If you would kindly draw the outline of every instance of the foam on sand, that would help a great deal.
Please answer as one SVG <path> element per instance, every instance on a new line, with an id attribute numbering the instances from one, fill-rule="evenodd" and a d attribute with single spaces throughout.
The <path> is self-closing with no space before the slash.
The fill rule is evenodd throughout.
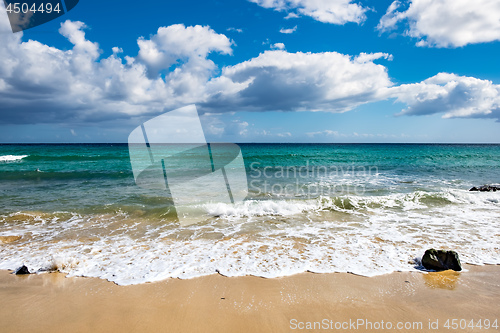
<path id="1" fill-rule="evenodd" d="M 348 272 L 366 276 L 375 276 L 397 271 L 413 271 L 417 265 L 415 259 L 421 257 L 427 248 L 436 247 L 457 250 L 463 263 L 476 264 L 500 264 L 499 211 L 498 193 L 476 193 L 452 190 L 432 193 L 419 191 L 411 193 L 370 197 L 320 198 L 305 200 L 251 200 L 232 206 L 221 204 L 205 205 L 208 221 L 185 227 L 169 221 L 145 221 L 129 216 L 125 213 L 101 215 L 84 215 L 62 212 L 51 214 L 35 212 L 14 213 L 0 218 L 4 226 L 0 236 L 22 236 L 18 241 L 0 246 L 0 269 L 15 269 L 23 263 L 32 271 L 55 270 L 74 276 L 100 277 L 124 286 L 173 278 L 187 279 L 219 273 L 226 276 L 254 275 L 269 278 L 287 276 L 307 271 L 319 273 Z"/>

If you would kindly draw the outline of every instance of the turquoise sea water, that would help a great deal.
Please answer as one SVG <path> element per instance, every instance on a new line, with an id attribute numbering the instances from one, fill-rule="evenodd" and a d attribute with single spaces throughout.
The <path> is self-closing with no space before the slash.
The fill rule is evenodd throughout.
<path id="1" fill-rule="evenodd" d="M 219 272 L 229 276 L 249 274 L 268 277 L 282 276 L 304 271 L 327 272 L 346 271 L 370 276 L 397 270 L 415 270 L 415 261 L 427 247 L 453 248 L 461 254 L 463 261 L 478 264 L 491 263 L 500 264 L 500 192 L 467 192 L 471 186 L 500 183 L 500 145 L 336 144 L 240 144 L 247 171 L 249 194 L 244 202 L 232 205 L 215 202 L 203 203 L 205 216 L 195 225 L 180 226 L 171 200 L 165 192 L 142 189 L 134 183 L 127 144 L 82 145 L 0 145 L 0 237 L 0 268 L 13 269 L 24 263 L 33 270 L 57 269 L 75 275 L 96 276 L 124 284 L 139 283 L 173 277 L 187 278 Z M 21 236 L 16 240 L 7 242 L 5 236 Z"/>

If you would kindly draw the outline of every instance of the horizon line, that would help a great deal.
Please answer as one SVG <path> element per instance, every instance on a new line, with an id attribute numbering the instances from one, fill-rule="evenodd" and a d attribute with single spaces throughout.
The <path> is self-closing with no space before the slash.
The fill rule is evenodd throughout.
<path id="1" fill-rule="evenodd" d="M 222 143 L 245 144 L 354 144 L 371 144 L 375 145 L 379 144 L 392 145 L 500 145 L 500 142 L 235 142 L 213 141 L 212 141 L 206 143 Z M 87 144 L 102 145 L 113 144 L 128 145 L 128 142 L 0 142 L 0 145 L 80 145 Z M 178 144 L 194 144 L 192 143 L 175 143 Z"/>

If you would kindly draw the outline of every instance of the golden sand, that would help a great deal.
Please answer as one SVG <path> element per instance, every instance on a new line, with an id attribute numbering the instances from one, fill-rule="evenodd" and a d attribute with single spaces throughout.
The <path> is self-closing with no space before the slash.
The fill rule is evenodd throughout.
<path id="1" fill-rule="evenodd" d="M 283 278 L 265 279 L 251 276 L 231 278 L 215 275 L 187 280 L 170 279 L 165 281 L 132 286 L 120 286 L 96 278 L 66 278 L 62 273 L 48 273 L 36 275 L 16 276 L 6 271 L 0 271 L 0 299 L 2 303 L 0 314 L 0 332 L 220 332 L 295 332 L 316 324 L 316 331 L 333 332 L 370 331 L 367 321 L 371 323 L 374 331 L 392 331 L 374 328 L 381 323 L 413 325 L 411 329 L 391 330 L 403 332 L 498 332 L 480 329 L 449 330 L 443 327 L 448 319 L 465 319 L 469 325 L 471 320 L 500 320 L 500 266 L 466 266 L 467 271 L 458 273 L 450 271 L 438 273 L 396 273 L 370 278 L 341 273 L 333 274 L 319 274 L 305 273 Z M 354 322 L 361 324 L 361 319 L 366 323 L 353 330 L 353 325 L 346 329 L 346 324 Z M 430 323 L 439 325 L 438 330 L 429 328 Z"/>

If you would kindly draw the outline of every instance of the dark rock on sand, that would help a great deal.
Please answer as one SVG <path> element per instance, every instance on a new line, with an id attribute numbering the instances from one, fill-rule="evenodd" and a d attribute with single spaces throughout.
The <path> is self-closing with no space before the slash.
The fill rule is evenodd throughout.
<path id="1" fill-rule="evenodd" d="M 29 270 L 28 269 L 24 264 L 23 266 L 22 266 L 15 271 L 15 275 L 23 275 L 30 274 Z"/>
<path id="2" fill-rule="evenodd" d="M 494 191 L 492 192 L 500 191 L 500 186 L 490 185 L 485 185 L 483 186 L 477 187 L 473 187 L 468 191 L 474 191 L 489 192 Z"/>
<path id="3" fill-rule="evenodd" d="M 462 269 L 460 261 L 458 254 L 454 251 L 446 251 L 442 250 L 428 249 L 422 258 L 422 264 L 426 269 L 438 271 L 446 270 L 451 269 L 455 271 L 461 271 Z"/>

